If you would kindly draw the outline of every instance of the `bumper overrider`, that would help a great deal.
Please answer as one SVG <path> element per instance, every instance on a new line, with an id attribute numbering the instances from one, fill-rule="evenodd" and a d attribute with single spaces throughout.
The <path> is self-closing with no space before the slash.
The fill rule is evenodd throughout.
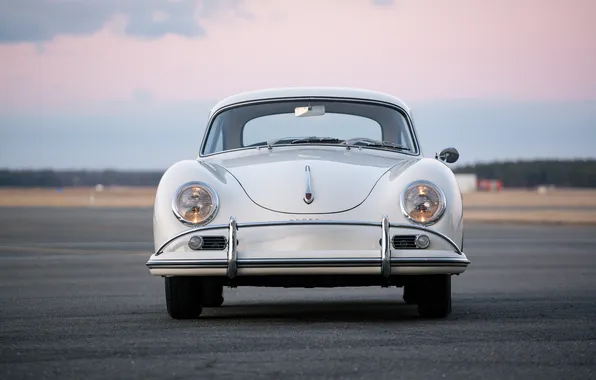
<path id="1" fill-rule="evenodd" d="M 400 274 L 430 274 L 434 273 L 457 274 L 464 272 L 470 262 L 457 244 L 445 234 L 429 228 L 407 224 L 391 224 L 387 216 L 383 216 L 381 222 L 361 221 L 318 220 L 297 220 L 238 223 L 235 217 L 231 217 L 228 224 L 216 224 L 193 228 L 173 236 L 162 244 L 146 264 L 152 274 L 165 276 L 186 275 L 210 275 L 225 276 L 232 279 L 242 275 L 285 274 L 324 274 L 329 273 L 344 274 L 378 274 L 386 278 Z M 299 250 L 290 257 L 255 257 L 237 249 L 242 230 L 272 227 L 285 227 L 287 226 L 349 226 L 367 228 L 378 228 L 380 248 L 371 254 L 370 250 L 360 256 L 352 254 L 341 258 L 336 255 L 312 254 L 302 256 Z M 227 237 L 227 245 L 218 257 L 200 258 L 195 251 L 188 252 L 193 258 L 166 258 L 166 247 L 185 236 L 214 231 L 224 231 Z M 393 248 L 390 236 L 390 229 L 414 230 L 419 234 L 424 234 L 450 248 L 449 250 L 428 250 L 421 249 L 401 251 Z"/>

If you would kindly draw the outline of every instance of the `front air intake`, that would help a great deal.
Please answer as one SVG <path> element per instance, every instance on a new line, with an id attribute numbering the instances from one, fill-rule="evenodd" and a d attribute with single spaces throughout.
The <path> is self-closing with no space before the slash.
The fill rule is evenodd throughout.
<path id="1" fill-rule="evenodd" d="M 394 249 L 416 249 L 420 248 L 416 245 L 416 235 L 394 235 L 392 238 L 392 245 Z"/>
<path id="2" fill-rule="evenodd" d="M 202 236 L 203 240 L 203 244 L 201 248 L 201 250 L 224 250 L 227 246 L 227 238 L 223 236 Z"/>

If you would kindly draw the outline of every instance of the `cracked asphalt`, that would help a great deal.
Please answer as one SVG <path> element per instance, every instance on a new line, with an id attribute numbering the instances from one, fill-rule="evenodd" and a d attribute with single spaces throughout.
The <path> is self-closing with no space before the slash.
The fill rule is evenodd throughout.
<path id="1" fill-rule="evenodd" d="M 361 288 L 307 289 L 240 288 L 224 290 L 225 304 L 220 308 L 206 308 L 200 319 L 188 321 L 170 320 L 165 308 L 163 279 L 151 276 L 144 264 L 152 251 L 151 209 L 20 209 L 0 208 L 0 379 L 165 379 L 253 378 L 422 379 L 452 378 L 523 379 L 585 379 L 596 378 L 596 227 L 487 224 L 466 224 L 465 250 L 472 263 L 465 274 L 453 278 L 453 314 L 446 320 L 420 320 L 414 307 L 403 304 L 401 288 Z"/>

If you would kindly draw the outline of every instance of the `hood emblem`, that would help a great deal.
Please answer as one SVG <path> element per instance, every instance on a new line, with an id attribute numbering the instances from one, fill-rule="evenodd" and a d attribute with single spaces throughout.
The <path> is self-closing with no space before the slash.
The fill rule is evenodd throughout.
<path id="1" fill-rule="evenodd" d="M 312 192 L 311 185 L 310 166 L 306 165 L 305 167 L 306 179 L 306 188 L 305 195 L 303 199 L 306 204 L 311 204 L 314 200 L 314 196 Z"/>

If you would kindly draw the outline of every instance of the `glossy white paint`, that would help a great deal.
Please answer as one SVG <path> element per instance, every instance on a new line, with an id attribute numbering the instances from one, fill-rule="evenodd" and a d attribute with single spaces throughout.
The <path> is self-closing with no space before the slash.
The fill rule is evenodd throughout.
<path id="1" fill-rule="evenodd" d="M 347 150 L 341 147 L 278 147 L 270 151 L 262 149 L 252 156 L 245 156 L 238 158 L 223 156 L 210 161 L 215 165 L 219 165 L 224 168 L 241 183 L 246 193 L 254 202 L 263 207 L 277 212 L 303 214 L 313 214 L 343 212 L 355 207 L 364 201 L 382 175 L 394 167 L 394 171 L 402 171 L 417 161 L 417 158 L 400 155 L 382 155 L 372 150 Z M 302 201 L 306 190 L 306 173 L 305 168 L 308 164 L 310 169 L 311 185 L 314 200 L 310 205 Z"/>
<path id="2" fill-rule="evenodd" d="M 249 91 L 233 95 L 219 101 L 212 109 L 211 114 L 222 108 L 239 103 L 261 100 L 285 98 L 310 97 L 323 97 L 344 98 L 370 100 L 393 104 L 400 107 L 411 115 L 411 109 L 404 101 L 392 95 L 376 91 L 362 89 L 335 87 L 288 87 L 286 88 L 277 88 Z"/>
<path id="3" fill-rule="evenodd" d="M 348 149 L 341 147 L 299 145 L 269 149 L 251 149 L 222 153 L 199 159 L 177 162 L 166 171 L 157 190 L 154 208 L 154 241 L 156 250 L 171 237 L 190 228 L 179 221 L 172 211 L 172 200 L 177 189 L 185 183 L 192 181 L 207 182 L 217 193 L 220 201 L 218 213 L 210 223 L 226 225 L 232 215 L 241 223 L 308 219 L 380 222 L 383 215 L 387 215 L 391 223 L 411 225 L 400 209 L 399 200 L 402 190 L 410 183 L 419 180 L 431 181 L 445 192 L 447 208 L 442 218 L 429 228 L 445 235 L 454 241 L 458 247 L 462 247 L 462 197 L 453 172 L 441 161 L 397 152 L 372 149 Z M 267 258 L 379 258 L 381 229 L 371 227 L 303 226 L 243 228 L 238 230 L 238 259 Z M 330 88 L 268 90 L 241 94 L 222 100 L 213 110 L 239 102 L 271 98 L 303 96 L 331 96 L 370 99 L 392 103 L 410 111 L 401 100 L 388 95 L 369 91 Z M 151 256 L 150 261 L 190 259 L 226 259 L 226 251 L 191 251 L 186 244 L 192 235 L 187 235 L 176 240 L 166 247 L 163 254 Z M 425 250 L 391 250 L 391 256 L 395 258 L 466 258 L 465 254 L 459 255 L 442 239 L 431 236 L 431 246 Z M 374 273 L 379 268 L 288 268 L 248 268 L 239 270 L 238 275 L 288 273 Z M 442 266 L 395 267 L 393 272 L 407 274 L 440 273 L 462 273 L 466 268 Z M 225 270 L 209 268 L 151 269 L 153 275 L 190 275 L 225 274 Z M 310 165 L 312 189 L 315 199 L 311 204 L 305 204 L 305 165 Z M 420 233 L 412 230 L 392 228 L 389 235 Z M 204 235 L 227 235 L 227 229 L 205 232 Z"/>

